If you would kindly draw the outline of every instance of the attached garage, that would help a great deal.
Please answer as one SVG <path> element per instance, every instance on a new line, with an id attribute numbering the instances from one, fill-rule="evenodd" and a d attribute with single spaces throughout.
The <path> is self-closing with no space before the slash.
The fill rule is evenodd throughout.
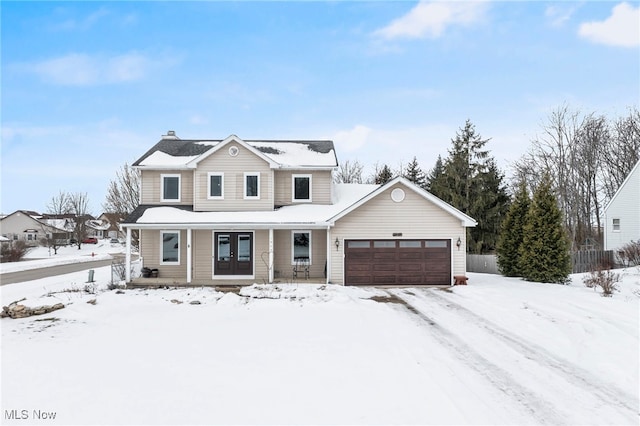
<path id="1" fill-rule="evenodd" d="M 431 285 L 452 286 L 456 275 L 466 275 L 466 228 L 476 226 L 475 220 L 401 177 L 393 180 L 371 192 L 330 219 L 331 224 L 328 235 L 328 279 L 331 283 L 354 286 L 416 286 Z"/>
<path id="2" fill-rule="evenodd" d="M 452 276 L 451 253 L 451 241 L 446 239 L 387 239 L 357 240 L 345 240 L 345 255 L 344 259 L 345 285 L 450 285 Z"/>

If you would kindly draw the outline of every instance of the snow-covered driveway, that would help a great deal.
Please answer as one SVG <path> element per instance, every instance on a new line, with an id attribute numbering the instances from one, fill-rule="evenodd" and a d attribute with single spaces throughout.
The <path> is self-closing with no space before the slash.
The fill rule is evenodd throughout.
<path id="1" fill-rule="evenodd" d="M 57 292 L 84 288 L 85 273 L 0 287 L 3 305 L 26 296 L 28 306 L 64 302 L 67 308 L 39 317 L 2 321 L 2 424 L 564 424 L 638 424 L 638 301 L 640 271 L 625 271 L 622 292 L 606 299 L 574 281 L 570 286 L 538 284 L 472 273 L 469 286 L 449 289 L 378 289 L 309 285 L 257 285 L 242 289 L 240 295 L 218 292 L 210 288 L 105 291 L 89 294 L 82 291 Z M 98 282 L 107 283 L 109 268 L 96 270 Z M 34 417 L 40 412 L 55 413 L 55 420 L 38 420 Z"/>
<path id="2" fill-rule="evenodd" d="M 505 394 L 501 405 L 515 406 L 530 414 L 530 420 L 543 424 L 587 424 L 591 423 L 632 424 L 638 420 L 638 397 L 623 390 L 610 378 L 603 379 L 573 363 L 570 359 L 561 358 L 543 347 L 522 337 L 517 333 L 499 325 L 453 301 L 454 297 L 447 297 L 445 292 L 432 289 L 401 289 L 389 291 L 401 301 L 401 305 L 414 314 L 426 327 L 430 336 L 441 346 L 448 349 L 451 356 L 460 360 L 468 367 L 464 374 L 476 375 L 480 381 L 488 382 Z M 594 408 L 598 416 L 594 418 Z"/>

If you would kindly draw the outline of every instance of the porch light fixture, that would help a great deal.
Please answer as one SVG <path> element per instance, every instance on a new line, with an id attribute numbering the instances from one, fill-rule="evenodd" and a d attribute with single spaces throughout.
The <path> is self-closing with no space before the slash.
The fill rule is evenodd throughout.
<path id="1" fill-rule="evenodd" d="M 456 245 L 458 249 L 459 250 L 461 246 L 462 242 L 459 236 L 456 242 Z"/>
<path id="2" fill-rule="evenodd" d="M 337 236 L 334 242 L 336 249 L 337 252 L 339 250 L 340 242 Z"/>

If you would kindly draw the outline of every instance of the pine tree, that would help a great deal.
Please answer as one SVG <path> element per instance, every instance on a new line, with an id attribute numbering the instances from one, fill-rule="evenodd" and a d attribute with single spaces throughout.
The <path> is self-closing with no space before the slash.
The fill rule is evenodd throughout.
<path id="1" fill-rule="evenodd" d="M 374 179 L 374 183 L 378 185 L 383 185 L 393 179 L 393 174 L 390 168 L 385 164 L 380 170 L 376 171 L 376 173 Z"/>
<path id="2" fill-rule="evenodd" d="M 418 162 L 416 157 L 414 156 L 412 161 L 408 164 L 403 174 L 404 177 L 418 186 L 424 189 L 426 186 L 426 180 L 425 175 L 421 168 L 419 167 Z"/>
<path id="3" fill-rule="evenodd" d="M 514 201 L 511 205 L 502 224 L 501 230 L 497 245 L 497 258 L 499 267 L 502 274 L 509 277 L 522 276 L 519 265 L 520 256 L 519 251 L 522 244 L 525 219 L 531 203 L 528 192 L 525 185 L 521 185 L 516 193 Z"/>
<path id="4" fill-rule="evenodd" d="M 467 119 L 463 128 L 456 134 L 456 138 L 452 140 L 452 146 L 449 151 L 449 156 L 444 163 L 442 172 L 438 178 L 434 180 L 432 172 L 429 182 L 430 191 L 441 199 L 477 220 L 478 224 L 475 228 L 469 228 L 467 232 L 467 247 L 470 253 L 485 253 L 493 250 L 496 246 L 500 225 L 508 208 L 509 198 L 503 183 L 504 178 L 489 153 L 484 147 L 490 139 L 484 139 L 477 133 L 473 124 Z"/>
<path id="5" fill-rule="evenodd" d="M 523 240 L 519 251 L 520 255 L 519 267 L 524 278 L 529 281 L 555 283 L 566 283 L 571 270 L 571 259 L 569 251 L 570 245 L 568 237 L 563 227 L 563 218 L 556 199 L 551 189 L 550 177 L 546 175 L 542 182 L 535 191 L 531 206 L 526 216 L 523 231 Z"/>
<path id="6" fill-rule="evenodd" d="M 443 187 L 444 185 L 444 167 L 442 159 L 440 154 L 437 159 L 434 167 L 430 170 L 428 175 L 426 178 L 425 189 L 437 197 L 442 198 L 441 195 L 444 191 Z"/>

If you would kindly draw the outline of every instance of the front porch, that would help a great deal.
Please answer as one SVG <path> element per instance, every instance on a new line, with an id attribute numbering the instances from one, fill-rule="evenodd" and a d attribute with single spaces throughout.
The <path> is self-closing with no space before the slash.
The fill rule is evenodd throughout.
<path id="1" fill-rule="evenodd" d="M 259 280 L 235 280 L 226 282 L 222 282 L 218 280 L 195 280 L 189 283 L 184 279 L 164 278 L 160 276 L 153 278 L 132 278 L 127 284 L 127 288 L 152 288 L 175 287 L 213 287 L 219 291 L 235 291 L 244 286 L 249 286 L 253 284 L 265 284 Z M 326 284 L 326 278 L 322 277 L 312 277 L 305 279 L 277 278 L 270 284 L 312 284 L 317 285 Z"/>

